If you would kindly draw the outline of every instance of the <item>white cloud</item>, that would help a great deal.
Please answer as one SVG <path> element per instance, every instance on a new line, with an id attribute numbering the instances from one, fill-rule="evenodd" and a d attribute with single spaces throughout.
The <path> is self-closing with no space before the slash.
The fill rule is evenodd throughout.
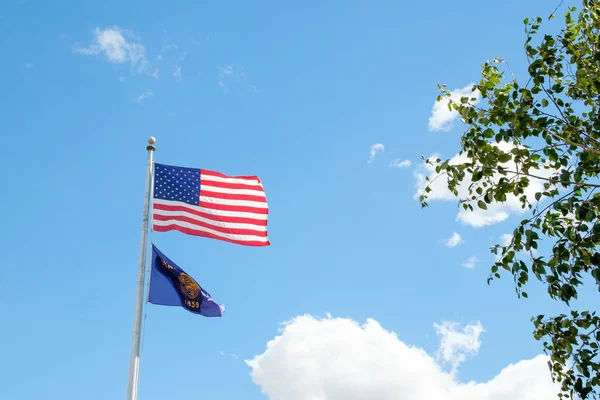
<path id="1" fill-rule="evenodd" d="M 508 247 L 511 243 L 513 238 L 513 234 L 505 233 L 500 236 L 498 243 L 501 246 Z M 537 250 L 532 248 L 528 251 L 522 250 L 524 251 L 519 252 L 520 256 L 525 256 L 529 254 L 533 255 L 537 255 Z M 495 256 L 496 261 L 500 261 L 502 258 L 502 248 L 498 248 L 498 252 Z"/>
<path id="2" fill-rule="evenodd" d="M 498 244 L 501 246 L 509 246 L 512 240 L 513 236 L 514 235 L 507 233 L 505 233 L 500 236 Z M 495 255 L 495 260 L 499 262 L 502 258 L 502 250 L 501 248 L 498 250 L 498 254 Z"/>
<path id="3" fill-rule="evenodd" d="M 77 53 L 88 55 L 101 55 L 108 61 L 115 64 L 122 64 L 129 63 L 136 72 L 152 74 L 153 76 L 158 74 L 158 70 L 152 70 L 151 66 L 146 57 L 146 50 L 144 45 L 140 42 L 139 38 L 135 37 L 131 32 L 124 30 L 116 26 L 112 26 L 104 29 L 95 28 L 93 32 L 94 36 L 93 42 L 87 47 L 74 46 L 73 50 Z"/>
<path id="4" fill-rule="evenodd" d="M 436 101 L 432 108 L 432 113 L 429 119 L 428 127 L 430 131 L 450 131 L 453 127 L 454 120 L 460 116 L 456 110 L 449 111 L 448 106 L 449 102 L 447 97 L 444 97 L 442 101 Z M 474 97 L 476 100 L 471 102 L 471 104 L 476 104 L 482 99 L 479 91 L 472 92 L 473 83 L 469 84 L 463 88 L 457 89 L 450 92 L 452 101 L 460 104 L 460 98 L 466 96 L 470 98 Z"/>
<path id="5" fill-rule="evenodd" d="M 402 160 L 398 158 L 390 162 L 390 167 L 403 168 L 411 167 L 412 163 L 410 160 Z"/>
<path id="6" fill-rule="evenodd" d="M 441 341 L 438 353 L 438 358 L 451 365 L 451 374 L 455 375 L 460 365 L 466 360 L 467 356 L 476 354 L 481 346 L 480 335 L 485 331 L 480 322 L 468 325 L 461 329 L 457 322 L 443 321 L 441 325 L 436 323 L 433 325 L 437 335 L 441 337 Z"/>
<path id="7" fill-rule="evenodd" d="M 142 103 L 145 100 L 153 95 L 153 94 L 152 90 L 147 90 L 147 91 L 137 96 L 136 100 L 138 103 Z"/>
<path id="8" fill-rule="evenodd" d="M 218 353 L 222 356 L 225 356 L 226 354 L 233 359 L 237 359 L 236 360 L 239 358 L 238 354 L 232 353 L 228 353 L 228 354 L 223 351 L 221 351 Z"/>
<path id="9" fill-rule="evenodd" d="M 527 210 L 522 208 L 520 200 L 516 196 L 509 194 L 506 201 L 502 203 L 494 202 L 488 204 L 486 211 L 473 205 L 474 211 L 468 211 L 460 207 L 457 216 L 457 220 L 474 227 L 481 227 L 498 223 L 504 221 L 512 214 L 521 214 Z M 458 200 L 447 188 L 447 181 L 445 176 L 441 176 L 435 172 L 435 165 L 423 164 L 415 171 L 416 185 L 417 190 L 413 198 L 417 199 L 424 191 L 429 182 L 432 191 L 428 194 L 430 201 L 454 201 Z M 529 186 L 523 191 L 532 202 L 536 193 L 543 191 L 543 183 L 540 179 L 530 178 Z M 457 189 L 459 198 L 463 199 L 468 197 L 468 187 L 471 183 L 471 176 L 467 173 L 467 175 Z M 449 160 L 449 165 L 457 165 L 468 161 L 467 156 L 457 154 Z M 492 144 L 505 152 L 510 152 L 514 147 L 513 143 L 501 142 Z M 532 174 L 542 177 L 548 177 L 552 174 L 552 170 L 532 170 Z M 513 160 L 501 165 L 507 170 L 512 171 L 518 170 Z M 494 183 L 500 179 L 502 175 L 496 174 L 493 178 Z M 506 178 L 511 179 L 515 174 L 507 173 Z M 431 159 L 436 159 L 438 155 L 432 155 Z M 426 181 L 426 175 L 431 181 Z"/>
<path id="10" fill-rule="evenodd" d="M 167 52 L 169 51 L 178 49 L 178 45 L 175 43 L 169 43 L 168 38 L 168 34 L 167 29 L 163 30 L 163 45 L 161 51 L 163 52 Z"/>
<path id="11" fill-rule="evenodd" d="M 160 53 L 156 58 L 157 61 L 162 61 L 164 59 L 162 55 Z"/>
<path id="12" fill-rule="evenodd" d="M 480 261 L 477 257 L 473 256 L 470 256 L 466 261 L 461 264 L 461 266 L 470 269 L 474 269 L 479 261 Z"/>
<path id="13" fill-rule="evenodd" d="M 501 235 L 500 240 L 500 245 L 505 246 L 509 246 L 512 241 L 513 235 L 511 234 L 505 233 Z"/>
<path id="14" fill-rule="evenodd" d="M 182 79 L 182 71 L 180 66 L 175 65 L 173 75 L 176 81 L 181 81 Z"/>
<path id="15" fill-rule="evenodd" d="M 465 384 L 443 369 L 424 349 L 403 343 L 395 333 L 387 331 L 370 318 L 363 326 L 349 319 L 337 318 L 317 319 L 311 316 L 299 316 L 286 324 L 280 335 L 269 341 L 263 353 L 246 362 L 251 369 L 251 377 L 268 398 L 280 400 L 505 400 L 526 400 L 549 399 L 557 394 L 557 386 L 553 384 L 547 365 L 548 356 L 543 355 L 508 366 L 490 381 L 478 383 L 471 381 Z M 445 334 L 446 342 L 442 346 L 442 358 L 446 352 L 452 361 L 462 354 L 473 354 L 472 348 L 478 347 L 477 324 L 468 329 L 455 337 L 450 329 Z"/>
<path id="16" fill-rule="evenodd" d="M 125 82 L 126 78 L 124 76 L 120 76 L 119 79 L 120 82 Z"/>
<path id="17" fill-rule="evenodd" d="M 27 62 L 24 65 L 24 67 L 29 69 L 34 67 L 33 63 Z"/>
<path id="18" fill-rule="evenodd" d="M 370 156 L 368 162 L 368 163 L 372 163 L 374 160 L 378 151 L 384 151 L 384 145 L 379 143 L 378 143 L 371 145 L 370 153 Z"/>
<path id="19" fill-rule="evenodd" d="M 217 67 L 218 73 L 218 84 L 223 90 L 227 91 L 227 81 L 236 80 L 244 80 L 246 77 L 244 70 L 240 67 L 236 67 L 232 64 L 222 67 Z"/>
<path id="20" fill-rule="evenodd" d="M 455 247 L 460 244 L 464 242 L 461 236 L 456 232 L 454 232 L 450 238 L 444 240 L 444 244 L 448 247 L 451 248 Z"/>

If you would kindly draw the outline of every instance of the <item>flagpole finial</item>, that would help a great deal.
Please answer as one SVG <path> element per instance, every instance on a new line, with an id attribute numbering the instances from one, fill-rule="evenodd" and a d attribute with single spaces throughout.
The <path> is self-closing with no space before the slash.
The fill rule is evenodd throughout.
<path id="1" fill-rule="evenodd" d="M 154 145 L 156 142 L 156 141 L 155 137 L 152 136 L 148 138 L 148 143 L 147 150 L 150 151 L 152 150 L 153 151 L 156 149 Z"/>

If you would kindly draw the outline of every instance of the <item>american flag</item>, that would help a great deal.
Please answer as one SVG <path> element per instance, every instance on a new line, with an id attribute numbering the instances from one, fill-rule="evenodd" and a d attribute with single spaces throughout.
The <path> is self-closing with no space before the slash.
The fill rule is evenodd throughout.
<path id="1" fill-rule="evenodd" d="M 248 246 L 266 246 L 270 245 L 267 233 L 268 207 L 262 184 L 257 176 L 229 176 L 216 172 L 207 170 L 164 165 L 155 163 L 152 227 L 154 231 L 164 232 L 174 230 L 190 235 L 201 236 Z"/>

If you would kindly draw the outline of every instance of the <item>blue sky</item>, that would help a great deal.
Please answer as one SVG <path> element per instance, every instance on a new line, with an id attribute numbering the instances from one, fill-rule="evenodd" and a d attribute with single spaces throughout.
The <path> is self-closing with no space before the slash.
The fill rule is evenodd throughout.
<path id="1" fill-rule="evenodd" d="M 397 388 L 392 382 L 416 365 L 409 356 L 436 362 L 426 370 L 458 394 L 470 381 L 483 382 L 486 399 L 498 390 L 491 382 L 511 363 L 530 372 L 546 363 L 543 359 L 526 363 L 541 353 L 541 344 L 532 340 L 530 315 L 561 310 L 544 296 L 544 288 L 533 283 L 529 301 L 517 300 L 509 276 L 489 286 L 485 283 L 493 257 L 488 250 L 521 219 L 509 206 L 505 221 L 476 227 L 477 223 L 457 219 L 456 202 L 434 201 L 423 211 L 415 199 L 422 154 L 456 155 L 462 128 L 457 121 L 446 130 L 432 131 L 430 121 L 439 83 L 458 90 L 479 79 L 480 65 L 496 56 L 508 60 L 518 77 L 524 74 L 522 19 L 553 11 L 546 1 L 506 2 L 500 7 L 475 1 L 453 2 L 339 1 L 298 3 L 267 1 L 243 2 L 154 1 L 53 2 L 6 0 L 0 7 L 0 88 L 3 193 L 0 204 L 5 213 L 0 242 L 5 265 L 0 270 L 0 399 L 123 399 L 126 389 L 144 187 L 147 136 L 157 137 L 156 162 L 209 169 L 232 175 L 257 175 L 262 179 L 270 206 L 268 248 L 248 248 L 173 232 L 151 234 L 152 241 L 228 308 L 222 319 L 201 318 L 182 309 L 147 305 L 139 393 L 142 400 L 197 396 L 213 399 L 294 399 L 352 397 L 324 382 L 353 382 L 365 364 L 382 369 L 378 356 L 393 354 L 390 380 L 366 379 L 361 398 L 385 398 L 376 392 L 419 398 L 418 376 Z M 544 371 L 530 381 L 532 390 L 552 390 Z M 389 343 L 392 350 L 367 348 L 361 353 L 361 343 Z M 456 232 L 462 239 L 454 248 L 443 242 Z M 317 351 L 313 343 L 330 343 L 335 352 Z M 362 358 L 356 369 L 341 371 L 339 366 Z M 433 114 L 434 121 L 450 123 L 451 115 Z M 402 344 L 424 349 L 425 355 L 418 355 Z M 510 398 L 530 399 L 524 389 Z M 268 351 L 267 343 L 278 335 L 282 336 Z M 517 385 L 508 373 L 505 386 Z"/>

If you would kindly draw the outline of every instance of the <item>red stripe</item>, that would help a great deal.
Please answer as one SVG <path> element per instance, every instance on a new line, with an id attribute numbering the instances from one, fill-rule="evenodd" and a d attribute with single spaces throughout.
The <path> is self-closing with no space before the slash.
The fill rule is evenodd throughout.
<path id="1" fill-rule="evenodd" d="M 153 204 L 153 209 L 157 210 L 161 210 L 177 212 L 185 212 L 212 220 L 224 222 L 239 223 L 244 223 L 256 225 L 261 226 L 267 226 L 267 220 L 263 220 L 243 217 L 239 217 L 221 216 L 203 212 L 189 207 L 181 206 L 174 206 L 162 204 L 157 204 Z"/>
<path id="2" fill-rule="evenodd" d="M 167 216 L 160 214 L 154 214 L 153 217 L 154 220 L 168 221 L 181 221 L 220 232 L 225 233 L 239 235 L 252 235 L 256 236 L 267 237 L 267 232 L 263 231 L 259 231 L 250 229 L 239 229 L 227 228 L 213 225 L 185 216 Z"/>
<path id="3" fill-rule="evenodd" d="M 264 193 L 264 190 L 262 186 L 255 184 L 251 184 L 233 183 L 214 181 L 200 179 L 201 187 L 204 185 L 224 188 L 235 189 L 242 189 L 255 190 L 260 191 Z"/>
<path id="4" fill-rule="evenodd" d="M 242 245 L 251 246 L 269 246 L 271 242 L 247 241 L 242 241 L 225 238 L 207 232 L 181 227 L 177 225 L 170 225 L 168 226 L 153 226 L 154 231 L 162 232 L 166 232 L 172 230 L 176 230 L 186 234 L 205 237 L 219 240 Z"/>
<path id="5" fill-rule="evenodd" d="M 230 176 L 214 171 L 207 170 L 201 169 L 200 172 L 201 176 L 203 175 L 220 177 L 223 178 L 243 179 L 246 180 L 253 180 L 260 183 L 260 179 L 256 176 Z"/>
<path id="6" fill-rule="evenodd" d="M 266 198 L 263 196 L 259 196 L 243 194 L 235 194 L 216 192 L 200 189 L 200 196 L 204 196 L 223 199 L 238 200 L 252 201 L 261 202 L 266 204 Z"/>
<path id="7" fill-rule="evenodd" d="M 203 207 L 216 210 L 232 211 L 253 213 L 260 214 L 268 214 L 268 208 L 259 208 L 246 206 L 242 206 L 226 205 L 207 202 L 200 201 L 200 206 Z"/>

